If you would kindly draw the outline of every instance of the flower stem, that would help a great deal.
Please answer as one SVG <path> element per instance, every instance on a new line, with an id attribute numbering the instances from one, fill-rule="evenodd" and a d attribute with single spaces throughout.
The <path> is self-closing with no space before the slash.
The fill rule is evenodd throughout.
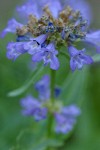
<path id="1" fill-rule="evenodd" d="M 51 91 L 51 99 L 52 105 L 54 102 L 54 96 L 55 84 L 55 79 L 56 71 L 52 70 L 51 70 L 51 87 L 50 85 Z"/>
<path id="2" fill-rule="evenodd" d="M 55 98 L 54 94 L 55 86 L 55 79 L 56 71 L 52 70 L 51 71 L 51 78 L 50 82 L 51 80 L 50 87 L 51 91 L 50 96 L 50 98 L 52 106 L 53 106 Z M 48 139 L 52 138 L 53 134 L 52 130 L 53 124 L 53 114 L 51 113 L 50 112 L 48 116 L 48 120 L 47 133 Z M 52 148 L 50 147 L 48 147 L 47 150 L 52 150 Z"/>

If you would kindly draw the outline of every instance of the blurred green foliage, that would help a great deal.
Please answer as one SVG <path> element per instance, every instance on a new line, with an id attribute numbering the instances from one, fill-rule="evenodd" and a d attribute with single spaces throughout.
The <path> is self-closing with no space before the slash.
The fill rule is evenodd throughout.
<path id="1" fill-rule="evenodd" d="M 30 56 L 24 55 L 19 58 L 14 62 L 11 61 L 6 58 L 6 48 L 7 42 L 12 41 L 15 37 L 11 35 L 7 35 L 5 39 L 0 39 L 0 150 L 41 150 L 45 147 L 50 145 L 54 146 L 63 146 L 56 149 L 60 150 L 100 150 L 100 64 L 99 62 L 92 65 L 91 68 L 86 68 L 81 71 L 77 71 L 74 73 L 71 72 L 69 68 L 69 64 L 64 57 L 60 57 L 61 64 L 61 68 L 57 72 L 57 78 L 56 83 L 62 87 L 62 93 L 59 98 L 66 104 L 75 103 L 81 107 L 82 111 L 81 116 L 78 121 L 73 134 L 72 134 L 69 139 L 66 135 L 64 146 L 56 140 L 45 140 L 46 128 L 46 121 L 39 123 L 35 123 L 32 118 L 23 117 L 20 112 L 21 110 L 19 102 L 20 98 L 24 96 L 29 92 L 33 92 L 34 95 L 36 95 L 32 84 L 31 88 L 20 96 L 16 97 L 8 97 L 7 94 L 11 91 L 23 85 L 28 78 L 32 72 L 33 68 L 31 69 L 29 68 L 30 60 L 31 60 Z M 5 26 L 8 19 L 12 17 L 14 8 L 18 4 L 18 0 L 13 1 L 11 0 L 0 0 L 0 31 Z M 96 1 L 90 0 L 90 4 L 92 5 L 93 13 L 95 17 L 92 26 L 99 28 L 100 24 L 100 20 L 96 15 L 98 10 L 98 6 L 100 6 L 100 2 L 97 0 Z M 60 140 L 61 135 L 59 135 Z M 38 77 L 41 78 L 41 75 Z M 45 75 L 45 70 L 44 73 Z"/>

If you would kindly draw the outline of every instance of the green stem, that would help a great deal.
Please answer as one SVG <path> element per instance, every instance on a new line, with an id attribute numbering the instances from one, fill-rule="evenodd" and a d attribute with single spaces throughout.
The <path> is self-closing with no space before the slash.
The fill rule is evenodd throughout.
<path id="1" fill-rule="evenodd" d="M 54 96 L 55 84 L 55 79 L 56 71 L 52 70 L 51 71 L 51 79 L 50 90 L 51 90 L 50 97 L 51 103 L 53 106 L 55 98 Z M 47 132 L 47 136 L 48 138 L 52 138 L 53 134 L 52 130 L 53 124 L 53 117 L 52 113 L 49 113 L 48 115 L 48 119 Z M 50 147 L 48 147 L 47 150 L 52 150 L 52 148 Z"/>
<path id="2" fill-rule="evenodd" d="M 56 71 L 52 70 L 51 71 L 51 87 L 50 85 L 51 92 L 51 96 L 50 96 L 52 104 L 54 103 L 54 96 L 55 84 L 55 75 Z"/>

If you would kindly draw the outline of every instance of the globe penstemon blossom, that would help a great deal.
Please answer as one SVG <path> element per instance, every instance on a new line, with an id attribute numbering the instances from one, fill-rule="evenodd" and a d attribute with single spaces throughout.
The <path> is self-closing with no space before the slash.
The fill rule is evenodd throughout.
<path id="1" fill-rule="evenodd" d="M 80 110 L 77 106 L 73 105 L 69 105 L 71 106 L 63 107 L 60 112 L 57 113 L 56 111 L 55 115 L 56 125 L 55 130 L 57 133 L 61 133 L 65 134 L 70 132 L 73 128 L 76 122 L 76 118 L 80 115 L 81 111 Z"/>
<path id="2" fill-rule="evenodd" d="M 3 38 L 4 38 L 6 34 L 11 32 L 12 33 L 16 33 L 16 29 L 24 26 L 22 25 L 24 24 L 22 24 L 18 22 L 13 18 L 9 20 L 6 28 L 1 32 L 0 37 Z"/>
<path id="3" fill-rule="evenodd" d="M 14 19 L 11 19 L 8 23 L 7 27 L 1 32 L 2 39 L 6 34 L 10 32 L 16 35 L 16 42 L 9 42 L 7 46 L 7 58 L 12 60 L 16 60 L 20 56 L 23 54 L 29 54 L 33 63 L 42 63 L 44 67 L 47 66 L 51 72 L 51 76 L 45 75 L 42 78 L 42 79 L 35 84 L 35 88 L 38 93 L 38 99 L 29 94 L 25 97 L 21 99 L 20 104 L 22 107 L 22 114 L 26 116 L 31 116 L 37 121 L 48 120 L 47 131 L 47 137 L 50 138 L 52 137 L 54 130 L 57 134 L 61 133 L 66 134 L 72 131 L 76 122 L 77 118 L 81 113 L 80 108 L 76 104 L 72 104 L 68 106 L 63 104 L 64 103 L 59 100 L 59 96 L 62 91 L 59 87 L 55 85 L 56 75 L 56 71 L 60 69 L 61 65 L 59 56 L 66 56 L 67 60 L 65 61 L 68 62 L 71 70 L 73 72 L 77 70 L 82 70 L 85 65 L 89 65 L 94 62 L 93 58 L 88 54 L 87 56 L 87 49 L 83 47 L 80 51 L 77 47 L 77 42 L 84 42 L 93 45 L 95 49 L 95 53 L 100 53 L 100 31 L 89 32 L 89 25 L 91 21 L 89 5 L 87 4 L 85 0 L 80 1 L 78 0 L 65 1 L 57 0 L 49 0 L 47 4 L 47 0 L 36 1 L 32 0 L 28 0 L 21 6 L 17 6 L 17 11 L 23 19 L 24 24 L 18 22 Z M 30 86 L 30 80 L 28 84 L 24 89 L 25 90 Z M 66 3 L 67 7 L 64 7 Z M 52 128 L 54 129 L 52 132 Z"/>
<path id="4" fill-rule="evenodd" d="M 90 43 L 91 46 L 92 44 L 95 48 L 98 54 L 99 52 L 100 54 L 100 30 L 96 31 L 95 31 L 91 33 L 88 33 L 86 36 L 85 42 Z"/>
<path id="5" fill-rule="evenodd" d="M 84 41 L 92 43 L 98 50 L 98 46 L 96 46 L 99 40 L 97 39 L 99 35 L 98 31 L 94 33 L 89 34 L 88 31 L 88 23 L 86 19 L 84 19 L 84 18 L 80 12 L 81 11 L 76 11 L 74 10 L 70 7 L 69 6 L 65 8 L 65 9 L 58 13 L 58 18 L 54 18 L 54 17 L 50 10 L 48 6 L 43 7 L 44 14 L 39 19 L 34 16 L 33 14 L 29 15 L 29 19 L 27 24 L 23 25 L 19 23 L 16 24 L 16 21 L 5 29 L 4 30 L 3 32 L 7 29 L 9 28 L 9 31 L 14 33 L 15 31 L 15 27 L 16 25 L 17 42 L 8 44 L 7 49 L 8 49 L 7 54 L 7 58 L 16 60 L 15 59 L 22 54 L 27 53 L 31 55 L 32 57 L 32 61 L 34 62 L 38 62 L 43 61 L 45 66 L 49 64 L 51 69 L 55 70 L 59 70 L 60 64 L 58 57 L 60 54 L 59 47 L 61 46 L 66 47 L 64 46 L 70 47 L 74 47 L 74 44 L 78 41 Z M 88 56 L 87 61 L 86 58 L 87 56 L 84 55 L 85 58 L 81 59 L 77 56 L 77 61 L 73 59 L 70 53 L 69 51 L 69 53 L 71 57 L 70 65 L 72 70 L 73 70 L 74 72 L 75 68 L 80 69 L 82 68 L 84 64 L 90 64 L 94 61 L 90 57 L 92 56 Z M 83 57 L 83 49 L 82 52 L 80 50 L 79 56 L 81 53 L 81 58 Z M 91 38 L 92 34 L 94 35 L 94 41 L 92 42 Z M 18 51 L 18 49 L 19 45 L 20 47 Z M 91 59 L 91 61 L 88 60 Z M 72 62 L 76 61 L 75 62 L 75 63 Z M 75 55 L 74 58 L 76 57 Z"/>
<path id="6" fill-rule="evenodd" d="M 88 24 L 90 24 L 92 20 L 92 12 L 89 4 L 87 0 L 64 0 L 63 4 L 61 5 L 65 5 L 63 6 L 67 5 L 71 6 L 74 10 L 79 10 L 82 14 L 83 17 L 87 20 L 88 20 Z M 61 0 L 61 2 L 62 2 L 62 1 Z"/>
<path id="7" fill-rule="evenodd" d="M 37 52 L 33 55 L 32 59 L 34 62 L 38 62 L 42 60 L 44 61 L 44 65 L 48 65 L 50 62 L 50 68 L 54 70 L 57 70 L 59 67 L 59 61 L 56 55 L 59 53 L 57 52 L 59 51 L 55 50 L 55 47 L 53 43 L 50 43 L 50 44 L 45 47 L 47 48 L 42 47 L 44 48 L 42 48 Z"/>
<path id="8" fill-rule="evenodd" d="M 82 14 L 90 23 L 92 19 L 92 15 L 91 15 L 92 13 L 90 7 L 90 6 L 86 0 L 62 0 L 64 1 L 60 0 L 47 0 L 49 1 L 45 0 L 38 1 L 32 0 L 25 0 L 27 1 L 23 4 L 19 6 L 17 6 L 16 10 L 19 14 L 22 19 L 24 16 L 25 21 L 27 16 L 27 19 L 30 14 L 36 15 L 39 19 L 41 17 L 43 12 L 42 8 L 46 5 L 48 5 L 50 9 L 51 13 L 52 11 L 53 16 L 57 18 L 58 16 L 59 11 L 60 11 L 65 8 L 65 4 L 67 6 L 71 6 L 74 10 L 78 10 L 81 11 Z"/>
<path id="9" fill-rule="evenodd" d="M 40 102 L 36 99 L 30 95 L 28 95 L 28 96 L 20 100 L 22 101 L 20 103 L 23 108 L 22 113 L 23 115 L 28 116 L 33 116 L 36 121 L 39 121 L 45 119 L 47 115 L 47 108 L 45 108 L 43 107 L 41 102 Z"/>
<path id="10" fill-rule="evenodd" d="M 35 88 L 38 92 L 39 95 L 39 99 L 43 101 L 48 100 L 49 100 L 50 96 L 50 77 L 47 75 L 46 75 L 42 77 L 42 79 L 35 84 Z"/>
<path id="11" fill-rule="evenodd" d="M 93 63 L 93 59 L 89 56 L 85 54 L 86 49 L 85 51 L 85 49 L 81 50 L 80 51 L 75 48 L 76 47 L 70 46 L 69 45 L 68 49 L 70 56 L 70 67 L 72 71 L 75 71 L 76 69 L 80 69 L 79 70 L 83 68 L 83 65 L 87 64 L 85 65 L 92 64 Z"/>
<path id="12" fill-rule="evenodd" d="M 53 117 L 54 115 L 55 125 L 55 132 L 57 133 L 61 133 L 65 134 L 70 132 L 73 128 L 76 122 L 77 117 L 80 115 L 81 111 L 76 105 L 65 106 L 59 105 L 59 107 L 57 103 L 53 104 L 54 105 L 53 107 L 50 101 L 50 77 L 47 75 L 46 75 L 42 77 L 42 79 L 35 84 L 35 88 L 38 92 L 39 97 L 38 98 L 38 99 L 33 97 L 32 95 L 29 95 L 24 98 L 21 99 L 20 103 L 23 109 L 22 110 L 22 114 L 26 116 L 29 116 L 34 117 L 35 121 L 40 121 L 46 119 L 47 119 L 48 113 L 48 112 L 52 112 Z M 55 87 L 55 91 L 58 90 Z M 55 97 L 57 96 L 55 92 Z"/>
<path id="13" fill-rule="evenodd" d="M 23 16 L 25 20 L 27 16 L 27 19 L 30 14 L 36 15 L 37 18 L 40 18 L 41 17 L 43 12 L 42 8 L 46 5 L 48 5 L 50 9 L 50 10 L 54 16 L 54 17 L 58 17 L 58 12 L 62 9 L 61 2 L 58 0 L 53 1 L 55 0 L 47 0 L 49 1 L 45 0 L 38 1 L 32 0 L 27 0 L 23 5 L 19 6 L 17 6 L 16 10 L 20 15 L 20 17 L 21 15 L 23 19 Z"/>

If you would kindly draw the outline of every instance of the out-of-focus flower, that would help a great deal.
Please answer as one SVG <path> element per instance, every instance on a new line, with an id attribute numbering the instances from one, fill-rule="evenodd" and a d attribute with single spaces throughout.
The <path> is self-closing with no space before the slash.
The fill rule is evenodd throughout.
<path id="1" fill-rule="evenodd" d="M 84 65 L 87 65 L 93 63 L 93 59 L 89 56 L 84 54 L 85 53 L 85 49 L 81 50 L 78 50 L 74 47 L 73 46 L 69 46 L 68 49 L 70 56 L 71 60 L 70 58 L 70 66 L 72 71 L 75 71 L 77 69 L 82 69 Z"/>
<path id="2" fill-rule="evenodd" d="M 92 19 L 92 13 L 91 8 L 89 4 L 86 0 L 64 0 L 63 4 L 64 6 L 67 5 L 71 6 L 71 8 L 73 8 L 75 10 L 79 10 L 82 14 L 83 17 L 88 20 L 89 25 Z"/>
<path id="3" fill-rule="evenodd" d="M 47 115 L 47 109 L 42 107 L 42 103 L 38 101 L 38 100 L 33 97 L 29 95 L 30 96 L 24 97 L 26 98 L 21 99 L 20 103 L 23 108 L 22 113 L 24 115 L 29 116 L 33 116 L 36 121 L 39 121 L 45 119 Z"/>
<path id="4" fill-rule="evenodd" d="M 50 77 L 47 75 L 45 75 L 45 77 L 44 75 L 40 81 L 36 83 L 35 88 L 38 92 L 39 94 L 39 99 L 45 101 L 45 100 L 49 100 L 50 96 Z"/>
<path id="5" fill-rule="evenodd" d="M 47 0 L 49 1 L 45 0 L 38 1 L 32 0 L 27 0 L 26 3 L 25 2 L 22 6 L 18 6 L 17 8 L 17 12 L 19 12 L 19 14 L 25 17 L 26 20 L 26 16 L 27 17 L 31 14 L 35 15 L 37 18 L 40 18 L 43 12 L 42 8 L 46 5 L 48 5 L 54 17 L 58 17 L 58 13 L 61 9 L 61 5 L 59 0 Z"/>
<path id="6" fill-rule="evenodd" d="M 16 19 L 12 19 L 10 20 L 9 20 L 6 28 L 0 33 L 0 37 L 3 38 L 4 38 L 6 34 L 10 32 L 11 33 L 16 33 L 16 29 L 19 28 L 21 28 L 23 25 L 15 20 Z"/>
<path id="7" fill-rule="evenodd" d="M 24 115 L 29 116 L 33 116 L 36 121 L 40 121 L 41 120 L 46 119 L 48 111 L 48 108 L 44 105 L 46 101 L 50 99 L 50 89 L 49 85 L 50 83 L 50 79 L 48 75 L 44 75 L 46 76 L 43 76 L 41 80 L 36 83 L 35 87 L 38 92 L 38 99 L 37 99 L 30 95 L 26 97 L 21 99 L 20 103 L 23 108 L 22 113 Z"/>
<path id="8" fill-rule="evenodd" d="M 100 30 L 90 33 L 87 33 L 85 40 L 85 41 L 89 43 L 95 47 L 98 53 L 100 53 Z"/>
<path id="9" fill-rule="evenodd" d="M 23 49 L 23 45 L 26 43 L 22 42 L 10 42 L 9 44 L 8 42 L 7 49 L 7 54 L 6 54 L 8 59 L 13 59 L 14 60 L 19 56 L 22 54 L 26 53 L 26 51 L 27 50 Z"/>
<path id="10" fill-rule="evenodd" d="M 26 42 L 27 41 L 23 42 L 12 42 L 8 43 L 7 48 L 7 58 L 10 59 L 14 59 L 14 60 L 19 56 L 22 54 L 26 53 L 26 52 L 32 55 L 34 54 L 41 49 L 41 45 L 39 48 L 39 44 L 40 46 L 46 39 L 47 35 L 42 35 L 36 38 L 30 39 L 30 41 Z"/>
<path id="11" fill-rule="evenodd" d="M 57 18 L 58 16 L 59 11 L 60 11 L 66 6 L 64 5 L 68 5 L 71 6 L 74 10 L 78 10 L 82 12 L 82 14 L 86 20 L 87 19 L 90 23 L 92 17 L 90 16 L 92 16 L 91 13 L 91 9 L 89 3 L 85 0 L 63 0 L 65 1 L 59 0 L 47 0 L 49 1 L 45 0 L 38 1 L 32 0 L 27 0 L 22 6 L 18 6 L 17 8 L 17 12 L 19 12 L 19 14 L 25 17 L 27 16 L 27 17 L 31 14 L 36 15 L 38 18 L 41 17 L 41 16 L 43 12 L 42 13 L 42 8 L 46 5 L 48 5 L 50 9 L 51 13 L 52 11 L 53 16 Z"/>
<path id="12" fill-rule="evenodd" d="M 55 113 L 55 115 L 56 125 L 55 130 L 57 133 L 61 133 L 65 134 L 71 131 L 73 128 L 76 122 L 76 118 L 80 115 L 80 109 L 74 105 L 69 105 L 71 106 L 63 107 L 60 113 Z"/>
<path id="13" fill-rule="evenodd" d="M 34 114 L 34 119 L 37 121 L 39 121 L 47 118 L 47 114 L 48 112 L 47 108 L 37 108 Z"/>
<path id="14" fill-rule="evenodd" d="M 20 13 L 19 14 L 26 18 L 27 17 L 31 14 L 33 14 L 37 16 L 38 17 L 39 17 L 38 10 L 39 9 L 37 3 L 37 1 L 33 2 L 33 0 L 28 0 L 21 6 L 17 6 L 16 10 L 18 10 L 16 11 Z"/>
<path id="15" fill-rule="evenodd" d="M 43 60 L 44 61 L 44 65 L 48 65 L 50 62 L 50 68 L 56 70 L 59 68 L 59 62 L 57 57 L 55 56 L 59 53 L 58 52 L 55 48 L 54 44 L 52 43 L 51 43 L 45 48 L 40 49 L 40 51 L 33 55 L 32 59 L 35 63 L 36 62 Z"/>
<path id="16" fill-rule="evenodd" d="M 58 102 L 54 103 L 54 105 L 51 105 L 50 98 L 50 79 L 48 75 L 44 75 L 40 81 L 38 81 L 35 85 L 36 90 L 37 90 L 39 95 L 38 96 L 39 98 L 37 99 L 30 95 L 26 97 L 21 99 L 20 103 L 23 109 L 22 110 L 22 114 L 26 116 L 30 116 L 34 117 L 35 121 L 39 121 L 47 118 L 48 112 L 52 112 L 53 117 L 54 115 L 56 126 L 55 125 L 55 130 L 57 133 L 61 133 L 65 134 L 71 131 L 73 128 L 76 122 L 76 118 L 79 116 L 81 111 L 80 110 L 77 106 L 73 105 L 61 107 L 63 106 L 58 104 L 60 103 Z M 58 89 L 57 94 L 58 94 L 59 94 L 59 90 Z"/>
<path id="17" fill-rule="evenodd" d="M 55 90 L 55 95 L 56 99 L 60 94 L 61 92 L 61 88 L 60 87 L 56 87 Z"/>

